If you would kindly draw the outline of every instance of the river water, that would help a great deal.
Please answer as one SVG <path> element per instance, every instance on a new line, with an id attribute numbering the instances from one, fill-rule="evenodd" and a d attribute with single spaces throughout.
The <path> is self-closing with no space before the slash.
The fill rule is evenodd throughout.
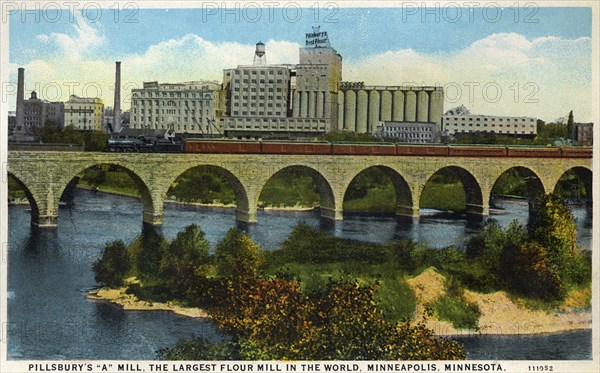
<path id="1" fill-rule="evenodd" d="M 85 294 L 95 286 L 91 265 L 100 255 L 105 243 L 119 239 L 128 242 L 141 232 L 142 206 L 138 199 L 77 190 L 74 207 L 60 209 L 57 230 L 38 230 L 30 227 L 29 206 L 9 206 L 8 288 L 8 359 L 128 359 L 147 360 L 156 358 L 156 350 L 174 344 L 180 337 L 196 335 L 217 338 L 217 334 L 209 322 L 202 319 L 193 319 L 161 311 L 127 311 L 105 302 L 87 300 Z M 336 236 L 375 242 L 386 242 L 394 239 L 409 238 L 433 247 L 462 244 L 481 227 L 478 222 L 468 222 L 462 216 L 437 214 L 426 210 L 417 224 L 393 217 L 348 215 L 343 222 L 324 223 L 315 211 L 293 212 L 259 211 L 257 224 L 247 227 L 248 234 L 266 250 L 277 248 L 299 222 L 303 222 L 327 231 Z M 470 359 L 500 359 L 504 360 L 591 359 L 591 330 L 530 336 L 491 336 L 461 337 Z M 181 228 L 192 223 L 200 224 L 211 245 L 215 245 L 235 223 L 235 212 L 230 209 L 169 205 L 165 209 L 165 216 L 162 232 L 171 240 Z M 493 217 L 506 227 L 514 218 L 525 224 L 527 217 L 527 205 L 516 201 L 500 201 Z M 591 211 L 584 207 L 574 208 L 580 246 L 591 248 Z"/>

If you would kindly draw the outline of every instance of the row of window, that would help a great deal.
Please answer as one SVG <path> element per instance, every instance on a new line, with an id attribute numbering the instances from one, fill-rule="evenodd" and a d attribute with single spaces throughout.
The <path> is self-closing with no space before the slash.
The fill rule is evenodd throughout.
<path id="1" fill-rule="evenodd" d="M 159 121 L 159 117 L 157 116 L 154 117 L 150 116 L 144 117 L 146 116 L 139 116 L 139 121 L 146 121 L 153 122 L 151 121 L 157 122 Z M 195 118 L 190 118 L 186 116 L 182 119 L 186 122 L 193 122 Z M 136 122 L 138 117 L 138 116 L 133 116 L 132 122 Z M 205 120 L 207 120 L 206 116 L 205 118 L 200 118 L 199 121 L 201 122 Z M 160 121 L 164 121 L 165 121 L 165 117 L 160 117 Z M 177 121 L 181 121 L 181 117 L 177 116 Z"/>
<path id="2" fill-rule="evenodd" d="M 208 99 L 212 98 L 212 95 L 208 93 L 197 93 L 175 92 L 156 92 L 134 91 L 132 97 L 134 98 L 147 97 L 152 98 L 156 97 L 157 98 L 163 97 L 190 98 L 201 98 Z"/>
<path id="3" fill-rule="evenodd" d="M 384 127 L 383 131 L 388 132 L 433 132 L 433 128 L 432 127 L 428 127 L 422 126 L 424 127 Z"/>
<path id="4" fill-rule="evenodd" d="M 513 121 L 518 122 L 519 118 L 505 118 L 507 119 L 502 118 L 485 118 L 487 117 L 481 118 L 477 117 L 476 118 L 470 117 L 466 118 L 462 116 L 456 116 L 452 118 L 448 117 L 443 118 L 446 120 L 450 120 L 451 119 L 465 121 L 468 119 L 469 121 L 473 121 L 474 119 L 477 121 L 481 121 L 482 118 L 483 120 L 484 121 L 488 121 L 488 119 L 493 122 L 497 119 L 499 120 L 497 121 L 506 121 L 510 122 Z M 532 122 L 536 121 L 532 118 L 520 118 L 521 122 L 525 122 L 527 121 Z"/>
<path id="5" fill-rule="evenodd" d="M 193 106 L 195 107 L 197 102 L 198 102 L 198 106 L 203 106 L 206 101 L 176 101 L 171 100 L 167 101 L 159 100 L 137 100 L 137 99 L 132 102 L 132 106 L 145 106 L 143 105 L 151 106 L 153 105 L 158 106 L 162 105 L 171 106 L 181 106 L 179 105 L 188 106 Z M 206 105 L 211 105 L 212 100 L 206 102 Z"/>
<path id="6" fill-rule="evenodd" d="M 178 109 L 155 109 L 154 112 L 156 114 L 162 113 L 163 114 L 181 114 L 182 110 Z M 186 109 L 182 111 L 185 114 L 191 113 L 193 115 L 198 114 L 202 114 L 203 110 L 207 116 L 208 114 L 209 116 L 209 110 L 204 110 L 200 109 L 196 110 L 188 110 Z M 152 114 L 152 109 L 147 109 L 147 110 L 142 108 L 139 111 L 140 114 L 146 114 L 144 113 Z M 137 108 L 133 108 L 132 111 L 135 114 L 139 113 L 138 112 Z"/>
<path id="7" fill-rule="evenodd" d="M 233 74 L 236 75 L 283 75 L 283 70 L 280 69 L 276 70 L 256 69 L 258 70 L 241 70 L 237 69 L 239 70 L 233 70 Z M 229 71 L 225 74 L 230 77 L 230 72 Z"/>
<path id="8" fill-rule="evenodd" d="M 448 126 L 454 125 L 452 126 L 457 127 L 460 125 L 461 127 L 465 127 L 466 125 L 466 123 L 459 123 L 461 124 L 455 123 L 451 123 L 453 124 L 448 124 Z M 506 124 L 507 129 L 508 128 L 512 126 L 515 128 L 517 128 L 520 126 L 519 125 L 515 123 L 516 124 Z M 495 123 L 488 126 L 483 125 L 488 128 L 491 127 L 496 127 L 496 125 Z M 481 125 L 480 123 L 476 123 L 475 125 L 476 127 L 480 127 Z M 473 127 L 473 123 L 468 123 L 468 125 L 469 127 Z M 522 123 L 521 128 L 525 128 L 527 127 L 524 123 L 523 125 Z M 503 124 L 498 124 L 498 127 L 503 127 Z"/>
<path id="9" fill-rule="evenodd" d="M 535 132 L 533 131 L 513 131 L 505 130 L 507 131 L 499 130 L 497 131 L 488 131 L 491 133 L 510 134 L 535 134 Z M 487 131 L 482 131 L 469 129 L 469 130 L 462 129 L 454 132 L 457 133 L 463 133 L 482 132 L 489 132 Z"/>
<path id="10" fill-rule="evenodd" d="M 255 111 L 241 111 L 235 110 L 232 112 L 234 116 L 240 116 L 238 115 L 244 116 L 248 115 L 253 116 L 257 116 L 255 115 L 261 116 L 265 115 L 274 116 L 285 116 L 285 112 L 277 110 L 273 112 Z"/>

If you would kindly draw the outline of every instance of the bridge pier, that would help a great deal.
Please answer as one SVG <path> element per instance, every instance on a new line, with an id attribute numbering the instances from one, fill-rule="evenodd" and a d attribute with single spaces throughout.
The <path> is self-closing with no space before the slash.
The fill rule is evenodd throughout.
<path id="1" fill-rule="evenodd" d="M 398 205 L 396 211 L 396 215 L 398 216 L 411 218 L 414 220 L 418 220 L 420 215 L 420 211 L 419 207 L 412 206 Z"/>
<path id="2" fill-rule="evenodd" d="M 36 227 L 41 228 L 56 228 L 57 226 L 58 215 L 33 215 L 31 220 L 31 224 Z"/>
<path id="3" fill-rule="evenodd" d="M 256 223 L 257 221 L 257 210 L 256 208 L 244 209 L 237 208 L 235 212 L 236 214 L 236 221 L 246 223 Z"/>
<path id="4" fill-rule="evenodd" d="M 143 211 L 143 223 L 145 223 L 151 225 L 162 225 L 164 216 L 162 213 L 156 213 L 152 211 Z"/>
<path id="5" fill-rule="evenodd" d="M 489 206 L 488 204 L 484 205 L 471 204 L 467 203 L 466 208 L 466 212 L 468 215 L 485 216 L 489 216 Z"/>
<path id="6" fill-rule="evenodd" d="M 322 206 L 320 206 L 321 217 L 325 218 L 330 220 L 339 221 L 343 220 L 343 210 L 341 209 L 330 208 Z"/>

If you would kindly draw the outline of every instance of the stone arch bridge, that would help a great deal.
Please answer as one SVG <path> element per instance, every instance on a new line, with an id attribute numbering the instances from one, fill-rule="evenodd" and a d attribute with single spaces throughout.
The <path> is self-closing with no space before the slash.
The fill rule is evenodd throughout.
<path id="1" fill-rule="evenodd" d="M 136 182 L 142 195 L 143 205 L 143 221 L 152 224 L 162 224 L 165 197 L 172 183 L 185 171 L 198 166 L 208 166 L 226 176 L 233 186 L 237 202 L 236 219 L 245 222 L 256 222 L 257 206 L 261 191 L 270 178 L 279 171 L 290 168 L 302 169 L 313 178 L 321 196 L 321 213 L 323 217 L 340 221 L 343 216 L 342 208 L 345 192 L 352 181 L 360 172 L 375 166 L 389 175 L 396 189 L 397 201 L 389 201 L 396 204 L 398 215 L 418 217 L 420 197 L 426 183 L 437 172 L 443 169 L 450 169 L 460 178 L 464 185 L 467 198 L 467 213 L 486 216 L 489 212 L 489 202 L 493 186 L 500 176 L 509 169 L 518 168 L 523 170 L 531 193 L 551 193 L 561 176 L 570 169 L 581 176 L 591 196 L 592 160 L 583 158 L 507 158 L 412 156 L 325 156 L 238 154 L 185 154 L 119 153 L 11 151 L 8 155 L 7 173 L 15 178 L 24 188 L 31 205 L 32 215 L 32 224 L 42 227 L 56 227 L 60 197 L 74 177 L 90 167 L 106 164 L 119 166 L 125 169 Z"/>

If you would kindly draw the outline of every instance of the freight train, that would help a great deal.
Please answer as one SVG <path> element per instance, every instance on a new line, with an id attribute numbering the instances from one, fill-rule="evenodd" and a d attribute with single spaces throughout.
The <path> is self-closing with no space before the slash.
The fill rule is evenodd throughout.
<path id="1" fill-rule="evenodd" d="M 563 147 L 482 145 L 456 145 L 434 144 L 425 145 L 384 143 L 349 143 L 315 142 L 284 142 L 262 141 L 205 140 L 189 139 L 183 142 L 183 152 L 188 153 L 246 154 L 285 154 L 308 155 L 360 155 L 399 156 L 435 156 L 478 157 L 513 157 L 536 158 L 592 158 L 592 147 Z"/>

